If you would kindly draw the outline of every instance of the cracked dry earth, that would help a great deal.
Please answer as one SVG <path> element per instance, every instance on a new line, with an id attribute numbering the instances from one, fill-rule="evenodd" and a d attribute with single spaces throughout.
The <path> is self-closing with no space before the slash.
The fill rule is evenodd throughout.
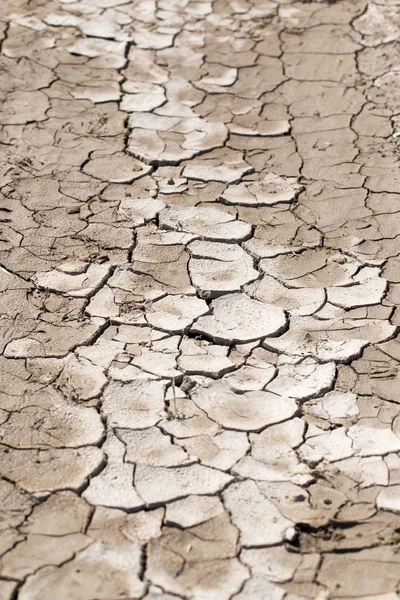
<path id="1" fill-rule="evenodd" d="M 1 334 L 0 475 L 0 600 L 343 600 L 347 599 L 394 600 L 400 597 L 400 327 L 400 174 L 399 167 L 400 115 L 400 0 L 349 0 L 302 2 L 278 0 L 3 0 L 0 7 Z"/>

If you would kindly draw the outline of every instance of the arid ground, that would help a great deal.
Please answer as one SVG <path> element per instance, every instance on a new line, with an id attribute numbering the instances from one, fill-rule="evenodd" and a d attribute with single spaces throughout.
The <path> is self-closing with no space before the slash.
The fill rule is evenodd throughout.
<path id="1" fill-rule="evenodd" d="M 0 600 L 395 600 L 400 598 L 400 220 L 400 0 L 35 0 L 0 0 L 0 344 Z"/>

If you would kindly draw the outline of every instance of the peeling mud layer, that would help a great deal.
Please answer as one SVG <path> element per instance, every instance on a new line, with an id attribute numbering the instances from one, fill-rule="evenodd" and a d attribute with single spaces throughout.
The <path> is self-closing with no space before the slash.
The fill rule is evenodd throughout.
<path id="1" fill-rule="evenodd" d="M 2 0 L 0 7 L 0 379 L 0 600 L 395 600 L 400 598 L 400 180 L 399 161 L 400 125 L 400 0 Z"/>

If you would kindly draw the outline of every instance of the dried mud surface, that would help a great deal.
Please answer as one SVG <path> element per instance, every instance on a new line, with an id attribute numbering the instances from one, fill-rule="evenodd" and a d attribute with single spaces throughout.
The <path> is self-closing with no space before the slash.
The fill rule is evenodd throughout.
<path id="1" fill-rule="evenodd" d="M 0 600 L 327 600 L 400 598 L 400 341 L 400 287 L 399 54 L 400 0 L 348 0 L 303 2 L 288 0 L 3 0 L 0 4 L 0 252 L 0 478 Z"/>

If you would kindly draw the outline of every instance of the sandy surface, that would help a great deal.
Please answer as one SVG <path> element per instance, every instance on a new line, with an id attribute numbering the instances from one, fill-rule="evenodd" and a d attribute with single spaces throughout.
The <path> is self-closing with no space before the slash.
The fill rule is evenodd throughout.
<path id="1" fill-rule="evenodd" d="M 0 19 L 0 600 L 397 600 L 400 583 L 400 341 L 400 181 L 399 158 L 400 126 L 400 0 L 348 0 L 304 2 L 277 0 L 1 0 Z"/>

